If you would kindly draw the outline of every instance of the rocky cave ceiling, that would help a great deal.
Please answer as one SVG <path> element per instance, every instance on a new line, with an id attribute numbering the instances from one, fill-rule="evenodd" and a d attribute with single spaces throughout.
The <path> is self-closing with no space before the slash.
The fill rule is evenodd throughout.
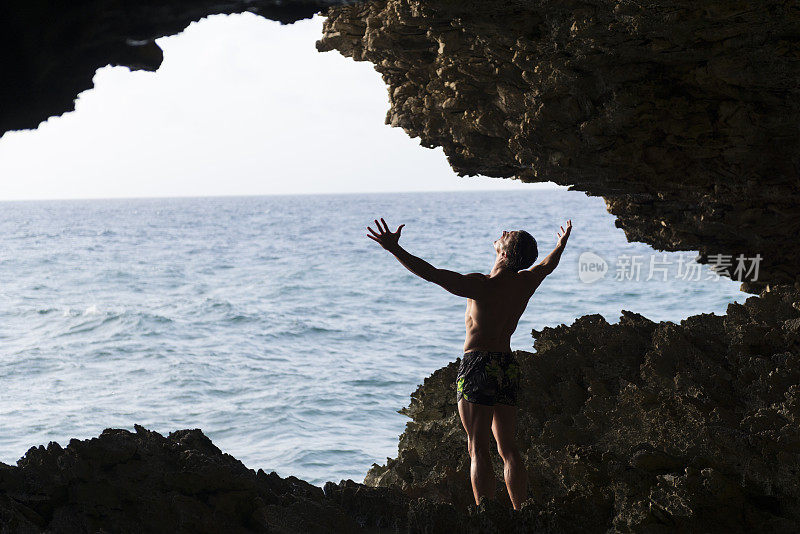
<path id="1" fill-rule="evenodd" d="M 385 119 L 429 147 L 442 146 L 455 173 L 520 179 L 526 182 L 550 181 L 602 197 L 630 241 L 642 241 L 660 250 L 698 250 L 704 264 L 715 254 L 761 256 L 758 282 L 742 284 L 742 290 L 756 293 L 768 285 L 793 284 L 800 289 L 798 234 L 800 223 L 800 6 L 797 2 L 675 1 L 446 1 L 384 0 L 348 5 L 328 0 L 310 2 L 173 0 L 168 2 L 96 1 L 4 3 L 0 6 L 0 36 L 3 46 L 0 131 L 35 127 L 48 117 L 73 110 L 76 94 L 91 87 L 95 70 L 109 64 L 155 71 L 163 56 L 153 39 L 182 31 L 190 22 L 211 14 L 250 11 L 286 23 L 327 10 L 328 19 L 316 48 L 373 63 L 388 86 L 391 106 Z"/>

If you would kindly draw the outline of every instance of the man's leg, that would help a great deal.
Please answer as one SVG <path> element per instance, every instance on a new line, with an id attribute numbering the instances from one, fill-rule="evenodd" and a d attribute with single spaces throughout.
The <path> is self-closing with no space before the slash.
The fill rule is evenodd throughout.
<path id="1" fill-rule="evenodd" d="M 517 407 L 499 404 L 494 407 L 492 430 L 498 447 L 498 451 L 504 462 L 504 476 L 509 495 L 514 509 L 518 509 L 527 497 L 527 473 L 515 439 L 516 427 L 516 417 Z"/>
<path id="2" fill-rule="evenodd" d="M 491 424 L 494 407 L 473 403 L 460 399 L 458 403 L 459 413 L 468 438 L 468 451 L 471 463 L 470 474 L 474 497 L 477 505 L 481 497 L 485 496 L 493 500 L 496 481 L 492 469 L 489 451 L 489 441 Z"/>

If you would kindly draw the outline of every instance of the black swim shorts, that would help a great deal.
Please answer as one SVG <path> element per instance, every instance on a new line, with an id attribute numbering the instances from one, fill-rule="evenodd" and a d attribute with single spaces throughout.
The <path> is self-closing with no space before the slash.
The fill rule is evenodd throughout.
<path id="1" fill-rule="evenodd" d="M 462 398 L 469 402 L 486 405 L 502 404 L 516 406 L 520 375 L 517 359 L 512 352 L 501 352 L 478 350 L 473 350 L 464 353 L 459 367 L 456 381 L 457 401 Z"/>

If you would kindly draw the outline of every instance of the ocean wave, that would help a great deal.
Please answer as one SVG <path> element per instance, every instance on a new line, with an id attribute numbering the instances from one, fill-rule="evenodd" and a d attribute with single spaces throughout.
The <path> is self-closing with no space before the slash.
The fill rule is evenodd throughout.
<path id="1" fill-rule="evenodd" d="M 68 327 L 60 336 L 73 336 L 79 334 L 84 334 L 95 331 L 117 320 L 121 316 L 114 314 L 105 315 L 95 314 L 89 314 L 90 319 L 79 322 Z"/>
<path id="2" fill-rule="evenodd" d="M 371 378 L 367 379 L 357 379 L 344 382 L 344 384 L 356 387 L 375 388 L 380 388 L 393 387 L 399 385 L 406 385 L 406 381 L 392 380 L 387 380 L 376 378 Z"/>
<path id="3" fill-rule="evenodd" d="M 52 239 L 61 237 L 61 233 L 54 233 L 32 232 L 27 233 L 22 233 L 15 235 L 11 235 L 6 239 L 22 239 L 26 240 L 35 239 Z"/>
<path id="4" fill-rule="evenodd" d="M 63 308 L 61 318 L 68 320 L 63 330 L 55 335 L 62 336 L 73 336 L 77 334 L 87 334 L 99 331 L 110 325 L 117 325 L 121 331 L 126 331 L 130 334 L 145 335 L 151 332 L 151 327 L 175 322 L 171 317 L 147 311 L 127 309 L 103 309 L 95 303 L 82 309 L 69 307 Z M 35 311 L 39 315 L 47 315 L 59 310 L 55 308 L 47 308 Z"/>
<path id="5" fill-rule="evenodd" d="M 232 323 L 253 322 L 257 322 L 263 319 L 259 316 L 255 315 L 239 314 L 226 318 L 226 320 Z"/>

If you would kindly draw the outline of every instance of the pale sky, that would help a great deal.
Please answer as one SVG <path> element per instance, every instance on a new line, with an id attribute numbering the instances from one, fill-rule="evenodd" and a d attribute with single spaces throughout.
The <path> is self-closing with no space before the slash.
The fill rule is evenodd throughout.
<path id="1" fill-rule="evenodd" d="M 400 129 L 383 125 L 389 105 L 386 86 L 370 62 L 356 62 L 335 52 L 318 53 L 314 43 L 321 36 L 322 16 L 285 26 L 248 13 L 230 16 L 216 15 L 191 24 L 183 33 L 157 40 L 164 52 L 164 61 L 158 72 L 132 72 L 123 67 L 102 67 L 94 77 L 95 88 L 80 94 L 74 112 L 48 119 L 36 130 L 8 132 L 0 140 L 0 200 L 76 198 L 147 197 L 456 190 L 562 188 L 554 184 L 524 184 L 515 180 L 484 177 L 458 177 L 449 167 L 441 149 L 426 149 Z"/>

